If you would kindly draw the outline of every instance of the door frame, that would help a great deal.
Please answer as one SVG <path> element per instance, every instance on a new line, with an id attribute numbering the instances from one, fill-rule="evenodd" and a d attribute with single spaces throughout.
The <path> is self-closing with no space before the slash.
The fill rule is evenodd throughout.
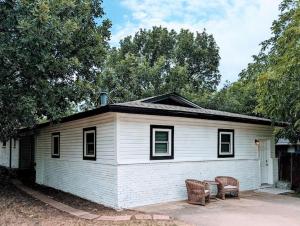
<path id="1" fill-rule="evenodd" d="M 258 138 L 259 142 L 266 142 L 267 147 L 266 148 L 266 153 L 268 162 L 267 171 L 267 180 L 266 180 L 268 184 L 273 184 L 273 160 L 271 156 L 271 144 L 272 146 L 271 138 Z M 258 152 L 259 171 L 259 184 L 261 187 L 262 182 L 262 178 L 261 159 L 261 154 L 259 144 L 257 148 Z"/>

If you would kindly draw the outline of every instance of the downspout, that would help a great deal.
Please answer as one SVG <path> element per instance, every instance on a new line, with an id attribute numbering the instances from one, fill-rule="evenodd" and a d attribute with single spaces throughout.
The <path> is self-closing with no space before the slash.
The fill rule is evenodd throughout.
<path id="1" fill-rule="evenodd" d="M 10 142 L 9 143 L 10 147 L 9 160 L 9 168 L 11 168 L 12 162 L 12 140 L 10 137 Z"/>

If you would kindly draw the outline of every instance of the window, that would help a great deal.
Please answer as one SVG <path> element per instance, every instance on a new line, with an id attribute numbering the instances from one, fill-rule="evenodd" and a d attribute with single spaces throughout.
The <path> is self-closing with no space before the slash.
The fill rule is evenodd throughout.
<path id="1" fill-rule="evenodd" d="M 2 143 L 2 147 L 5 148 L 6 146 L 6 141 L 3 141 Z"/>
<path id="2" fill-rule="evenodd" d="M 223 129 L 219 129 L 218 132 L 218 156 L 219 158 L 234 157 L 234 130 Z"/>
<path id="3" fill-rule="evenodd" d="M 60 133 L 52 133 L 52 143 L 51 141 L 52 145 L 51 152 L 52 158 L 59 158 L 60 156 Z"/>
<path id="4" fill-rule="evenodd" d="M 89 128 L 84 128 L 83 131 L 83 159 L 86 160 L 96 160 L 96 127 L 91 127 Z"/>
<path id="5" fill-rule="evenodd" d="M 172 126 L 150 125 L 150 160 L 175 159 L 174 158 L 174 127 Z"/>

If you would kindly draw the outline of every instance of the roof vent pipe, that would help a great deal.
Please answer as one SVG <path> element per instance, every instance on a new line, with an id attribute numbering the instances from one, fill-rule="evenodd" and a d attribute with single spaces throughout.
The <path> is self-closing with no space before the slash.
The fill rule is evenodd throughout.
<path id="1" fill-rule="evenodd" d="M 102 106 L 106 106 L 108 103 L 108 93 L 106 92 L 101 92 L 100 95 L 100 108 Z"/>

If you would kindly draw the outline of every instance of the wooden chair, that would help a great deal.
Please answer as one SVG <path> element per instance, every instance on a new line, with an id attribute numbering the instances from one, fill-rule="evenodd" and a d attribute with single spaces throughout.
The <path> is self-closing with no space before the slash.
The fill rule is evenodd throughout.
<path id="1" fill-rule="evenodd" d="M 188 198 L 188 203 L 193 204 L 197 204 L 202 205 L 204 206 L 206 201 L 209 202 L 210 200 L 210 191 L 209 184 L 205 182 L 200 181 L 191 179 L 188 179 L 185 181 L 187 190 Z"/>
<path id="2" fill-rule="evenodd" d="M 218 197 L 224 200 L 225 200 L 225 195 L 228 194 L 235 194 L 235 196 L 239 197 L 239 181 L 236 179 L 232 177 L 224 176 L 219 176 L 215 178 L 215 181 L 218 182 Z"/>

